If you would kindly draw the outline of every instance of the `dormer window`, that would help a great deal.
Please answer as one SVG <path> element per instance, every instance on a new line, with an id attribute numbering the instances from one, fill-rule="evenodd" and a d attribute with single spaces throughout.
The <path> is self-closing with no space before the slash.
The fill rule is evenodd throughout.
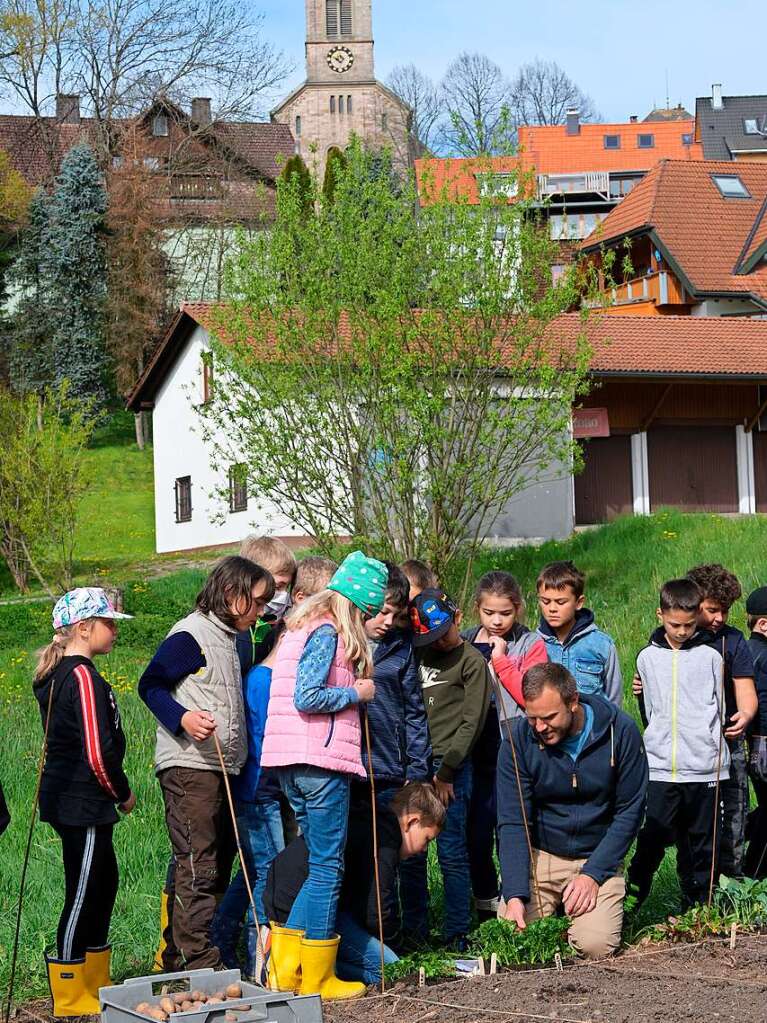
<path id="1" fill-rule="evenodd" d="M 164 114 L 158 114 L 153 118 L 152 125 L 152 134 L 156 137 L 167 137 L 169 133 L 168 116 Z"/>
<path id="2" fill-rule="evenodd" d="M 328 37 L 352 36 L 352 0 L 326 0 L 326 30 Z"/>
<path id="3" fill-rule="evenodd" d="M 643 149 L 654 148 L 655 144 L 655 136 L 652 134 L 639 134 L 637 138 L 637 147 Z"/>
<path id="4" fill-rule="evenodd" d="M 752 198 L 750 194 L 740 177 L 736 175 L 712 175 L 712 180 L 717 187 L 721 195 L 725 198 Z"/>
<path id="5" fill-rule="evenodd" d="M 616 134 L 603 135 L 603 142 L 605 150 L 616 150 L 621 148 L 621 136 Z"/>
<path id="6" fill-rule="evenodd" d="M 745 118 L 743 121 L 744 134 L 749 135 L 762 135 L 763 131 L 760 127 L 758 118 Z"/>

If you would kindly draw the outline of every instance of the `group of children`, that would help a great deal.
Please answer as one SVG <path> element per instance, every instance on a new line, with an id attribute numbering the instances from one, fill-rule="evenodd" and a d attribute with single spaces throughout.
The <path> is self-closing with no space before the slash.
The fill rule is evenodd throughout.
<path id="1" fill-rule="evenodd" d="M 283 542 L 249 537 L 238 557 L 226 557 L 212 570 L 192 612 L 172 628 L 139 681 L 139 694 L 158 721 L 155 759 L 172 853 L 163 896 L 163 939 L 159 963 L 165 971 L 235 965 L 244 924 L 245 975 L 259 977 L 268 953 L 266 981 L 272 989 L 353 998 L 380 975 L 379 954 L 391 962 L 397 950 L 431 940 L 426 848 L 434 838 L 445 891 L 441 943 L 461 952 L 472 924 L 472 897 L 480 921 L 498 911 L 499 880 L 495 863 L 497 755 L 512 719 L 525 714 L 522 680 L 530 668 L 548 661 L 564 665 L 583 692 L 621 705 L 623 684 L 615 645 L 585 606 L 585 576 L 569 561 L 547 565 L 536 580 L 541 622 L 533 632 L 525 626 L 521 588 L 508 572 L 492 571 L 480 578 L 475 595 L 476 626 L 462 632 L 462 613 L 424 563 L 389 564 L 355 551 L 338 566 L 323 558 L 296 559 Z M 767 587 L 748 597 L 750 641 L 726 622 L 741 590 L 735 577 L 721 566 L 709 564 L 663 586 L 658 614 L 660 626 L 639 656 L 633 686 L 640 703 L 651 777 L 646 816 L 628 876 L 636 896 L 645 898 L 666 847 L 675 843 L 684 902 L 704 901 L 711 871 L 761 871 L 767 824 L 756 821 L 755 862 L 743 864 L 749 791 L 744 739 L 750 735 L 751 773 L 760 803 L 767 797 L 767 615 Z M 109 978 L 108 926 L 118 882 L 111 833 L 118 814 L 131 812 L 136 802 L 122 768 L 125 742 L 113 694 L 93 665 L 93 656 L 111 650 L 118 615 L 101 590 L 80 589 L 64 596 L 54 610 L 54 640 L 41 656 L 34 683 L 49 741 L 39 807 L 62 840 L 66 885 L 56 956 L 48 961 L 55 1013 L 63 1016 L 95 1011 L 97 988 Z M 227 795 L 229 781 L 247 870 L 231 879 L 236 849 Z M 379 838 L 379 877 L 373 875 L 371 781 L 375 790 Z M 377 943 L 376 880 L 381 894 L 385 949 Z"/>

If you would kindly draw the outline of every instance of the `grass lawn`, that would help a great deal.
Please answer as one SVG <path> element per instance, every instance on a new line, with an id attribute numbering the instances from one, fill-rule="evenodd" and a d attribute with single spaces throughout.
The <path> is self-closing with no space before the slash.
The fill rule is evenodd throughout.
<path id="1" fill-rule="evenodd" d="M 630 681 L 635 657 L 653 626 L 659 583 L 702 561 L 721 561 L 739 574 L 745 591 L 767 580 L 761 556 L 767 542 L 767 520 L 760 517 L 729 519 L 710 516 L 684 516 L 668 513 L 645 519 L 626 519 L 563 543 L 548 543 L 543 548 L 484 551 L 471 576 L 493 567 L 509 569 L 519 578 L 528 597 L 529 621 L 535 622 L 534 579 L 542 563 L 557 558 L 573 558 L 588 574 L 587 602 L 595 611 L 598 623 L 616 638 L 625 678 Z M 126 583 L 126 609 L 137 615 L 135 621 L 123 623 L 118 647 L 100 666 L 116 689 L 129 741 L 128 773 L 139 797 L 136 811 L 115 830 L 122 881 L 112 928 L 116 978 L 149 971 L 157 936 L 159 898 L 168 852 L 159 791 L 152 772 L 153 721 L 136 694 L 136 681 L 166 629 L 188 609 L 203 577 L 203 570 L 186 570 L 148 581 L 143 573 Z M 0 991 L 7 984 L 19 872 L 41 740 L 40 718 L 29 689 L 36 647 L 48 639 L 49 608 L 43 603 L 0 606 L 0 709 L 3 740 L 0 744 L 0 773 L 14 821 L 0 843 Z M 151 555 L 151 519 L 139 497 L 140 489 L 149 487 L 149 457 L 127 449 L 120 465 L 106 448 L 94 450 L 93 458 L 103 460 L 102 498 L 111 511 L 107 516 L 97 502 L 80 541 L 81 564 L 124 573 Z M 62 881 L 57 838 L 47 825 L 35 829 L 23 925 L 17 997 L 30 997 L 46 993 L 42 951 L 53 943 L 62 899 Z M 668 857 L 641 920 L 658 920 L 675 908 L 677 892 L 672 860 Z M 123 470 L 137 480 L 135 503 L 116 485 Z M 108 535 L 105 522 L 129 522 L 123 545 Z M 735 626 L 744 626 L 742 603 L 731 616 Z M 627 687 L 626 708 L 637 710 Z"/>

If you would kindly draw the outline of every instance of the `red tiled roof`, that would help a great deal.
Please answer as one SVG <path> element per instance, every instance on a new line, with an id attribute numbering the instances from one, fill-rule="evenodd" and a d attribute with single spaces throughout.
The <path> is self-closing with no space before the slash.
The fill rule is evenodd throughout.
<path id="1" fill-rule="evenodd" d="M 752 294 L 767 301 L 767 264 L 761 263 L 751 273 L 735 272 L 758 245 L 767 239 L 764 211 L 767 200 L 767 163 L 747 162 L 684 161 L 667 160 L 655 167 L 605 219 L 597 229 L 582 245 L 583 250 L 593 250 L 599 245 L 618 241 L 628 234 L 652 230 L 657 239 L 680 269 L 696 294 Z M 724 198 L 713 180 L 716 174 L 740 177 L 751 198 Z"/>
<path id="2" fill-rule="evenodd" d="M 464 199 L 470 204 L 479 203 L 479 189 L 478 180 L 484 174 L 516 174 L 519 170 L 519 160 L 515 157 L 477 157 L 473 158 L 423 158 L 415 161 L 416 181 L 421 201 L 428 201 L 429 197 L 436 198 L 446 198 L 450 200 Z"/>
<path id="3" fill-rule="evenodd" d="M 767 320 L 744 317 L 644 316 L 612 316 L 595 313 L 584 323 L 579 313 L 561 315 L 549 324 L 546 332 L 554 351 L 572 347 L 578 338 L 585 335 L 592 347 L 591 374 L 596 375 L 654 376 L 658 377 L 679 376 L 718 378 L 727 377 L 767 379 Z M 150 406 L 196 323 L 209 331 L 214 330 L 222 304 L 200 302 L 184 304 L 149 363 L 128 400 L 128 408 L 135 411 Z"/>
<path id="4" fill-rule="evenodd" d="M 568 135 L 565 125 L 520 127 L 519 132 L 519 144 L 524 166 L 534 168 L 538 174 L 561 174 L 609 171 L 647 171 L 663 158 L 694 159 L 701 147 L 684 145 L 683 135 L 693 135 L 695 125 L 694 119 L 663 122 L 641 123 L 581 124 L 579 135 Z M 620 135 L 621 145 L 619 149 L 605 149 L 604 135 Z M 654 148 L 638 148 L 638 135 L 654 135 Z"/>

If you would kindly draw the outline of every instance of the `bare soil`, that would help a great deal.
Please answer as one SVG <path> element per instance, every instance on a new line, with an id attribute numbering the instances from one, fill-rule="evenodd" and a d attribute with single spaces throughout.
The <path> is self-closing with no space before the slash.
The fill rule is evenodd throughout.
<path id="1" fill-rule="evenodd" d="M 432 983 L 423 988 L 409 982 L 399 982 L 382 996 L 372 990 L 366 998 L 350 1003 L 332 1003 L 325 1006 L 325 1023 L 541 1023 L 677 1023 L 681 1021 L 716 1021 L 720 1023 L 767 1023 L 767 936 L 738 938 L 735 950 L 730 950 L 728 941 L 712 940 L 693 945 L 656 946 L 634 949 L 619 957 L 594 963 L 573 963 L 563 970 L 509 971 L 490 977 Z"/>

